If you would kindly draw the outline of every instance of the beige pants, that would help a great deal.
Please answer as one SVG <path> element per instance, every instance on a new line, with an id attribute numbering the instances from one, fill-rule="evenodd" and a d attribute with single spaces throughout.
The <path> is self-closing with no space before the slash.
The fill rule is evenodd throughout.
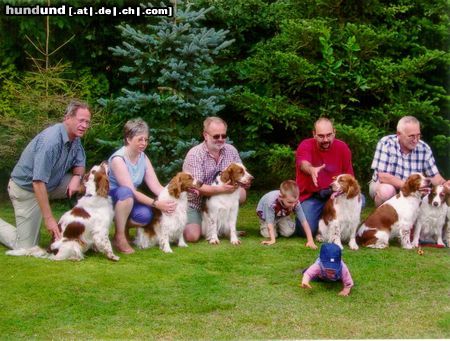
<path id="1" fill-rule="evenodd" d="M 274 229 L 275 237 L 278 237 L 278 232 L 281 236 L 285 237 L 289 237 L 293 235 L 295 231 L 295 224 L 293 220 L 290 216 L 285 217 L 281 218 L 275 222 Z M 265 221 L 260 219 L 260 232 L 263 237 L 267 238 L 271 237 L 269 235 L 268 225 Z"/>
<path id="2" fill-rule="evenodd" d="M 39 240 L 39 234 L 42 217 L 41 211 L 35 196 L 34 192 L 30 192 L 23 189 L 16 184 L 10 179 L 8 186 L 8 191 L 14 210 L 16 221 L 16 227 L 0 219 L 0 242 L 9 248 L 13 249 L 24 248 L 29 248 L 38 244 Z M 70 174 L 66 174 L 59 186 L 54 190 L 48 193 L 49 199 L 62 199 L 67 197 L 66 191 L 69 183 L 72 177 Z"/>

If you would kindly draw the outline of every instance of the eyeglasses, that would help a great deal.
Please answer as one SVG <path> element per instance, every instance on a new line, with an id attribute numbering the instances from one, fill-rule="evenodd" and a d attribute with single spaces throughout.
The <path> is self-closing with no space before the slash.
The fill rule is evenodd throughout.
<path id="1" fill-rule="evenodd" d="M 330 133 L 325 135 L 323 134 L 316 134 L 316 137 L 320 140 L 324 140 L 325 138 L 330 139 L 334 136 L 334 133 Z"/>
<path id="2" fill-rule="evenodd" d="M 210 135 L 214 140 L 219 140 L 221 137 L 221 139 L 225 139 L 227 138 L 227 134 L 218 134 L 212 135 L 208 133 L 206 134 Z"/>
<path id="3" fill-rule="evenodd" d="M 83 119 L 79 119 L 74 116 L 74 117 L 78 124 L 85 124 L 86 126 L 90 126 L 91 122 L 90 120 Z"/>

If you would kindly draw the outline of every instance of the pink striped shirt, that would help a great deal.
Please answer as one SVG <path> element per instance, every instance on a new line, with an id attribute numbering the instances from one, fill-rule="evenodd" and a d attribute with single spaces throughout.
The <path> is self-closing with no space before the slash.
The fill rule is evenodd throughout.
<path id="1" fill-rule="evenodd" d="M 204 142 L 190 149 L 185 158 L 183 165 L 183 171 L 190 172 L 194 178 L 201 181 L 205 184 L 210 185 L 213 183 L 216 174 L 224 169 L 233 162 L 242 163 L 237 149 L 232 145 L 225 143 L 220 151 L 220 155 L 217 163 L 215 159 L 209 152 L 205 142 Z M 188 193 L 189 206 L 200 211 L 202 197 L 193 193 Z"/>

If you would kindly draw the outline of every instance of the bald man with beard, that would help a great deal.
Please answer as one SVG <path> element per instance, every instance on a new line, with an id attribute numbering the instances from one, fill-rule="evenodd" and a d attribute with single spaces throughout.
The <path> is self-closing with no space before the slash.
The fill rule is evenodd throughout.
<path id="1" fill-rule="evenodd" d="M 309 223 L 312 234 L 317 235 L 318 225 L 325 204 L 331 194 L 330 186 L 333 181 L 333 177 L 343 174 L 350 174 L 354 176 L 351 151 L 346 143 L 340 140 L 335 138 L 336 131 L 331 120 L 323 117 L 314 122 L 313 138 L 302 140 L 297 149 L 296 156 L 296 181 L 300 190 L 300 200 L 306 219 Z M 299 221 L 297 219 L 296 224 L 297 234 L 303 237 L 306 237 L 304 230 Z"/>

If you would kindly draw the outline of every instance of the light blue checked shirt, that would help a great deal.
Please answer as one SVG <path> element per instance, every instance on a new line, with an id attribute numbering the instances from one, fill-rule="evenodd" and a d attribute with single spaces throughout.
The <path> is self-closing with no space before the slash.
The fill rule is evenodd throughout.
<path id="1" fill-rule="evenodd" d="M 79 137 L 70 142 L 66 129 L 61 122 L 47 128 L 33 138 L 29 143 L 22 153 L 18 162 L 11 173 L 12 180 L 20 187 L 28 191 L 33 192 L 32 182 L 36 180 L 44 182 L 49 193 L 58 186 L 65 175 L 71 169 L 75 167 L 85 167 L 85 153 Z"/>
<path id="2" fill-rule="evenodd" d="M 418 172 L 423 173 L 428 177 L 432 177 L 439 173 L 430 147 L 424 142 L 420 140 L 415 149 L 408 154 L 403 154 L 401 151 L 397 135 L 393 134 L 384 137 L 378 142 L 371 168 L 375 171 L 372 178 L 373 182 L 378 180 L 378 172 L 388 173 L 403 180 L 404 180 L 412 173 Z"/>

